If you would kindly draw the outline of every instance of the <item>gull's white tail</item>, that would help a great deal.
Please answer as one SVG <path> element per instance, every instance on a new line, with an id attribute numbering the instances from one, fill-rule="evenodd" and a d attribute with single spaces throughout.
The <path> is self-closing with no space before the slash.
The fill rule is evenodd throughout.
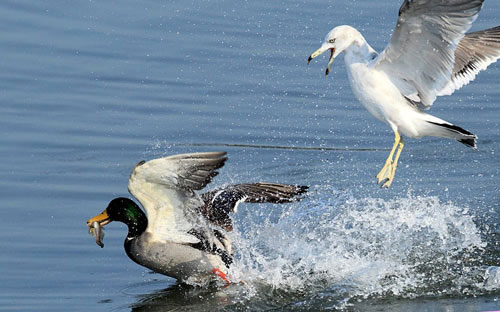
<path id="1" fill-rule="evenodd" d="M 454 139 L 474 149 L 476 149 L 477 136 L 470 132 L 460 127 L 440 119 L 431 115 L 425 114 L 427 118 L 425 120 L 426 123 L 425 128 L 425 134 L 423 135 Z"/>

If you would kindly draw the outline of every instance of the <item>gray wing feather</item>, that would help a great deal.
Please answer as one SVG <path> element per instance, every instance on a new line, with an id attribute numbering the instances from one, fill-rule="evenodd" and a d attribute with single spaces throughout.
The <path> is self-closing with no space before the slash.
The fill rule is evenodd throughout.
<path id="1" fill-rule="evenodd" d="M 131 174 L 131 181 L 141 179 L 148 182 L 164 186 L 168 188 L 186 191 L 199 190 L 206 186 L 218 174 L 217 169 L 221 168 L 227 159 L 225 152 L 210 152 L 208 153 L 196 153 L 176 155 L 168 157 L 156 159 L 143 163 L 138 164 Z"/>
<path id="2" fill-rule="evenodd" d="M 197 153 L 176 155 L 152 160 L 147 162 L 140 162 L 133 170 L 129 180 L 129 191 L 144 207 L 148 216 L 148 228 L 145 230 L 154 235 L 154 239 L 162 241 L 170 241 L 182 243 L 197 243 L 199 239 L 188 232 L 195 225 L 205 227 L 199 223 L 197 211 L 198 207 L 203 204 L 202 199 L 193 191 L 201 189 L 208 184 L 217 173 L 217 169 L 221 168 L 227 159 L 225 152 L 211 152 L 209 153 Z M 204 223 L 208 223 L 204 218 Z"/>
<path id="3" fill-rule="evenodd" d="M 445 95 L 449 95 L 472 81 L 481 70 L 485 70 L 489 65 L 497 61 L 500 57 L 500 25 L 494 28 L 466 34 L 464 38 L 460 42 L 455 52 L 455 62 L 451 79 L 447 85 L 438 94 L 438 96 Z"/>
<path id="4" fill-rule="evenodd" d="M 453 71 L 456 47 L 477 16 L 484 0 L 405 0 L 400 8 L 398 22 L 392 38 L 389 44 L 376 60 L 374 67 L 387 73 L 393 83 L 400 89 L 403 94 L 427 108 L 432 105 L 439 91 L 444 88 L 449 81 Z"/>
<path id="5" fill-rule="evenodd" d="M 308 186 L 299 186 L 283 184 L 266 183 L 260 182 L 261 183 L 242 184 L 230 185 L 226 187 L 202 194 L 201 196 L 205 204 L 201 209 L 201 213 L 212 223 L 217 225 L 228 231 L 232 231 L 232 223 L 229 214 L 235 211 L 239 202 L 260 203 L 285 203 L 300 200 L 298 196 L 308 191 Z"/>
<path id="6" fill-rule="evenodd" d="M 212 153 L 198 153 L 179 155 L 170 158 L 170 160 L 178 162 L 178 169 L 177 173 L 178 177 L 177 182 L 177 187 L 186 190 L 199 190 L 203 188 L 212 181 L 213 178 L 219 174 L 216 170 L 222 167 L 227 159 L 225 152 L 214 152 Z"/>

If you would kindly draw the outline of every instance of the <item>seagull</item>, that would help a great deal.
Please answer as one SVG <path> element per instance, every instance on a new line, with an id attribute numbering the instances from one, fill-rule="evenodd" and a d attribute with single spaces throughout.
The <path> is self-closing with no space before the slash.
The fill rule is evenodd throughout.
<path id="1" fill-rule="evenodd" d="M 478 15 L 484 0 L 405 0 L 400 8 L 398 20 L 391 40 L 385 49 L 379 54 L 370 46 L 360 32 L 351 26 L 344 25 L 333 28 L 326 36 L 320 48 L 308 58 L 308 65 L 312 59 L 329 50 L 330 56 L 326 71 L 326 77 L 334 60 L 341 52 L 345 52 L 344 58 L 350 83 L 354 94 L 361 103 L 373 116 L 389 125 L 395 134 L 394 145 L 383 167 L 376 177 L 377 183 L 386 188 L 390 187 L 393 181 L 399 158 L 404 145 L 403 135 L 410 138 L 419 138 L 430 136 L 454 139 L 476 150 L 477 136 L 458 126 L 426 113 L 438 96 L 450 95 L 474 79 L 479 72 L 500 58 L 500 26 L 485 30 L 470 33 L 466 33 Z"/>
<path id="2" fill-rule="evenodd" d="M 134 168 L 129 179 L 129 191 L 142 205 L 146 211 L 147 216 L 132 199 L 121 197 L 111 200 L 106 209 L 100 214 L 86 221 L 89 228 L 96 236 L 96 243 L 103 248 L 101 227 L 113 221 L 125 223 L 128 227 L 128 234 L 125 240 L 124 247 L 127 254 L 133 261 L 156 272 L 173 277 L 185 283 L 201 283 L 217 277 L 230 284 L 227 274 L 227 270 L 233 262 L 233 253 L 232 244 L 226 233 L 233 230 L 230 214 L 236 211 L 239 203 L 287 203 L 299 200 L 301 195 L 307 192 L 308 187 L 264 182 L 228 185 L 202 194 L 194 192 L 204 188 L 218 173 L 218 169 L 222 167 L 227 159 L 225 152 L 198 153 L 182 154 L 140 162 Z"/>

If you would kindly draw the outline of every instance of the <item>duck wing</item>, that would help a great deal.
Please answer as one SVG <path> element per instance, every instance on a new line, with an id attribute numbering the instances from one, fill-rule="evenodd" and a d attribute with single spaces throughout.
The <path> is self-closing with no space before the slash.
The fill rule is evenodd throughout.
<path id="1" fill-rule="evenodd" d="M 218 173 L 217 169 L 221 168 L 227 159 L 225 152 L 211 152 L 209 153 L 196 153 L 176 155 L 138 163 L 132 172 L 129 181 L 129 192 L 142 204 L 148 216 L 148 226 L 146 230 L 151 236 L 152 240 L 182 243 L 198 243 L 199 239 L 188 232 L 194 227 L 203 227 L 198 214 L 198 208 L 204 203 L 194 191 L 199 190 L 206 186 Z"/>
<path id="2" fill-rule="evenodd" d="M 243 202 L 254 203 L 285 203 L 300 200 L 298 196 L 308 191 L 308 186 L 299 186 L 284 184 L 267 183 L 261 182 L 259 183 L 239 184 L 231 185 L 208 192 L 201 195 L 204 205 L 200 207 L 202 215 L 206 217 L 211 223 L 221 227 L 227 231 L 232 231 L 232 222 L 229 214 L 236 211 L 239 203 Z"/>

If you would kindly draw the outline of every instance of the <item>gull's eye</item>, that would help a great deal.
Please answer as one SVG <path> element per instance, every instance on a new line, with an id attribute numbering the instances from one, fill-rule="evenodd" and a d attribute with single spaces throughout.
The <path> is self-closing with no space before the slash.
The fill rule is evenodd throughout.
<path id="1" fill-rule="evenodd" d="M 331 43 L 335 43 L 335 39 L 331 39 L 327 42 Z"/>

